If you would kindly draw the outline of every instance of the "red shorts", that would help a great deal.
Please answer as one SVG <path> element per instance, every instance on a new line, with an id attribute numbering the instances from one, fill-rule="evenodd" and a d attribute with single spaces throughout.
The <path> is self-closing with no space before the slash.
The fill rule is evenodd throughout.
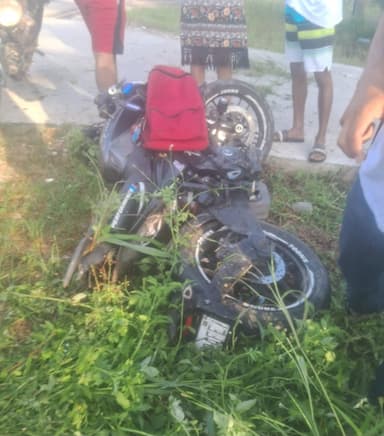
<path id="1" fill-rule="evenodd" d="M 124 46 L 124 33 L 126 21 L 125 0 L 75 0 L 78 6 L 91 35 L 92 41 L 92 48 L 95 53 L 101 53 L 122 54 Z"/>

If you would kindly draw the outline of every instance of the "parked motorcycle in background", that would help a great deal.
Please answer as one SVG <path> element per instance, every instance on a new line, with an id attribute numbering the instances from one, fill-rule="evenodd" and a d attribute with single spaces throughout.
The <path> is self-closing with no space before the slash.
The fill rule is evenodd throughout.
<path id="1" fill-rule="evenodd" d="M 0 0 L 0 49 L 1 77 L 3 82 L 6 75 L 14 79 L 19 80 L 24 78 L 30 66 L 38 44 L 38 39 L 42 24 L 44 8 L 46 0 Z"/>

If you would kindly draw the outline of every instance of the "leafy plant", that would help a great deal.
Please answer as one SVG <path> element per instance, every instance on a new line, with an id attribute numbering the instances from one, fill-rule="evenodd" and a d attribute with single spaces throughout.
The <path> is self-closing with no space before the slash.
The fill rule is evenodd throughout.
<path id="1" fill-rule="evenodd" d="M 354 317 L 345 312 L 343 285 L 336 264 L 337 239 L 347 184 L 334 174 L 292 174 L 270 168 L 264 171 L 265 179 L 272 192 L 272 221 L 295 232 L 315 249 L 329 269 L 333 285 L 332 305 L 330 309 L 310 320 L 297 321 L 289 319 L 289 329 L 267 326 L 258 337 L 240 336 L 226 349 L 196 350 L 193 345 L 181 341 L 174 346 L 169 343 L 167 333 L 171 294 L 180 290 L 180 283 L 174 281 L 170 269 L 174 258 L 144 258 L 129 281 L 118 285 L 107 282 L 92 292 L 84 288 L 69 292 L 62 289 L 61 279 L 69 254 L 88 225 L 92 209 L 102 194 L 96 170 L 67 146 L 66 132 L 57 132 L 47 142 L 43 135 L 5 129 L 0 144 L 0 158 L 18 171 L 16 178 L 1 183 L 0 228 L 2 236 L 0 243 L 0 435 L 11 435 L 161 435 L 334 435 L 338 434 L 378 436 L 384 433 L 382 412 L 367 403 L 366 394 L 376 366 L 384 354 L 381 315 Z M 304 200 L 312 202 L 313 215 L 300 215 L 292 209 L 291 203 Z M 177 241 L 177 230 L 186 217 L 175 215 L 171 207 L 168 218 Z M 174 194 L 171 188 L 163 192 L 167 204 L 171 205 Z"/>

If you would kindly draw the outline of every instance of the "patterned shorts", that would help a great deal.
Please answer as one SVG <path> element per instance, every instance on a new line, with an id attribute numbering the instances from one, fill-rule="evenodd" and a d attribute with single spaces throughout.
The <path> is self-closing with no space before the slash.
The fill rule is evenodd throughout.
<path id="1" fill-rule="evenodd" d="M 292 8 L 286 6 L 285 13 L 285 27 L 286 31 L 285 52 L 290 63 L 303 62 L 306 72 L 320 72 L 331 69 L 332 63 L 335 28 L 323 28 L 309 21 Z"/>

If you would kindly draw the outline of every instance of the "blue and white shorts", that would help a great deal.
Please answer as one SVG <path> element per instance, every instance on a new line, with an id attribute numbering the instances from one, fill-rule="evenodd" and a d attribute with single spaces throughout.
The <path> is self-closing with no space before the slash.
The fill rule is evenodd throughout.
<path id="1" fill-rule="evenodd" d="M 335 33 L 335 27 L 329 28 L 325 28 L 317 25 L 309 21 L 291 7 L 286 6 L 285 11 L 285 27 L 286 33 L 285 48 L 285 52 L 289 62 L 292 63 L 303 62 L 306 72 L 320 72 L 331 69 L 333 54 L 333 48 Z"/>

